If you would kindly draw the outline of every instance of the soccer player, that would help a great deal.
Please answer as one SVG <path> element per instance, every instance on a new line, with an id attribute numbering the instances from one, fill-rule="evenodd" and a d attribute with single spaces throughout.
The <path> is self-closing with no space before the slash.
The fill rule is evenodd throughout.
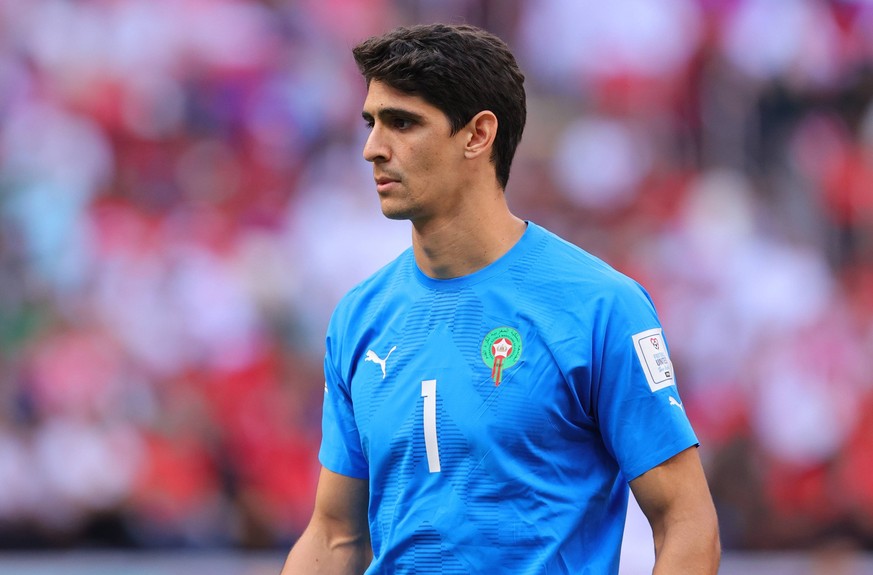
<path id="1" fill-rule="evenodd" d="M 504 196 L 512 159 L 526 120 L 524 77 L 508 47 L 495 36 L 466 24 L 402 27 L 359 44 L 352 52 L 368 86 L 362 115 L 370 130 L 362 155 L 373 165 L 376 191 L 385 217 L 411 221 L 412 247 L 343 297 L 330 320 L 326 344 L 321 471 L 312 520 L 288 555 L 282 574 L 616 574 L 630 487 L 652 526 L 657 574 L 709 574 L 717 572 L 720 551 L 716 515 L 697 450 L 698 442 L 681 403 L 664 334 L 649 296 L 639 285 L 590 254 L 510 212 Z"/>

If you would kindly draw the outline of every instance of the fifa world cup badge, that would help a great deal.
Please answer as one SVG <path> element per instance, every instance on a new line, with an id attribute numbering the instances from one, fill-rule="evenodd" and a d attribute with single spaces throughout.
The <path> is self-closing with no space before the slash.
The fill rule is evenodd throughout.
<path id="1" fill-rule="evenodd" d="M 640 364 L 652 392 L 674 385 L 673 366 L 665 345 L 661 328 L 655 328 L 633 335 L 632 338 Z"/>
<path id="2" fill-rule="evenodd" d="M 491 368 L 491 378 L 497 387 L 501 382 L 504 370 L 510 368 L 517 363 L 521 355 L 522 347 L 522 340 L 518 331 L 509 327 L 500 327 L 490 331 L 483 340 L 481 347 L 481 356 L 485 365 Z"/>

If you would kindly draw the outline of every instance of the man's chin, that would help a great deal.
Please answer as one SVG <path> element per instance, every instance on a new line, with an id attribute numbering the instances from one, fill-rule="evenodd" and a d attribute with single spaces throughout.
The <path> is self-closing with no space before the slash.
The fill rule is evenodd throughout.
<path id="1" fill-rule="evenodd" d="M 396 209 L 392 209 L 391 205 L 386 205 L 383 203 L 381 207 L 382 212 L 384 216 L 388 219 L 393 220 L 407 220 L 411 219 L 412 215 L 408 210 Z"/>
<path id="2" fill-rule="evenodd" d="M 383 214 L 387 219 L 400 221 L 403 220 L 410 220 L 410 215 L 404 212 L 398 212 L 382 210 Z"/>

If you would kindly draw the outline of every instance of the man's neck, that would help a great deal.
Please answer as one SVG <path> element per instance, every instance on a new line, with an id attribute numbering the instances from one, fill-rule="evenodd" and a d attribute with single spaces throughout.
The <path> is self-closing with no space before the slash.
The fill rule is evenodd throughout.
<path id="1" fill-rule="evenodd" d="M 522 236 L 527 224 L 510 212 L 501 191 L 501 197 L 484 205 L 471 206 L 450 217 L 426 222 L 413 222 L 413 246 L 416 262 L 423 273 L 436 279 L 448 279 L 468 275 L 483 268 L 497 260 L 512 248 Z"/>

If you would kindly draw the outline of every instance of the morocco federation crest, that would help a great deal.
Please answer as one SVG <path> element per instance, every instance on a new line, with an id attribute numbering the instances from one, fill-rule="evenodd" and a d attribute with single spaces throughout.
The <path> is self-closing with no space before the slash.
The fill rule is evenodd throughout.
<path id="1" fill-rule="evenodd" d="M 496 386 L 500 384 L 504 370 L 510 368 L 517 363 L 521 355 L 522 347 L 522 340 L 518 331 L 509 327 L 501 327 L 490 331 L 483 340 L 481 347 L 481 356 L 485 365 L 491 368 L 491 377 Z"/>

